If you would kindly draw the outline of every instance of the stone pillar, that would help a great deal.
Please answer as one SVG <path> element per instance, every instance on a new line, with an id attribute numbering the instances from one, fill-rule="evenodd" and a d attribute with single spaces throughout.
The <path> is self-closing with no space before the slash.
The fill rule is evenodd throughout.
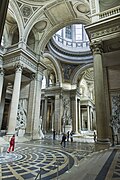
<path id="1" fill-rule="evenodd" d="M 61 128 L 62 121 L 61 123 L 62 119 L 62 107 L 63 109 L 62 104 L 62 98 L 60 94 L 56 95 L 55 96 L 55 128 L 56 132 L 61 133 L 62 127 Z"/>
<path id="2" fill-rule="evenodd" d="M 78 107 L 77 100 L 77 96 L 75 96 L 75 115 L 76 113 L 75 117 L 76 115 L 76 119 L 75 122 L 76 120 L 75 127 L 75 133 L 78 133 Z"/>
<path id="3" fill-rule="evenodd" d="M 51 103 L 51 117 L 52 123 L 51 121 L 52 125 L 52 132 L 54 129 L 54 115 L 53 104 L 54 104 L 52 100 Z"/>
<path id="4" fill-rule="evenodd" d="M 4 26 L 6 18 L 7 11 L 9 2 L 9 0 L 0 0 L 0 45 L 1 43 L 3 32 Z"/>
<path id="5" fill-rule="evenodd" d="M 2 66 L 0 69 L 0 103 L 1 101 L 2 92 L 3 88 L 4 76 L 4 72 Z"/>
<path id="6" fill-rule="evenodd" d="M 77 97 L 75 94 L 75 96 L 71 98 L 72 108 L 72 130 L 76 133 L 78 133 L 78 120 L 77 107 Z"/>
<path id="7" fill-rule="evenodd" d="M 0 131 L 1 129 L 1 128 L 3 120 L 3 116 L 5 104 L 5 100 L 6 92 L 7 83 L 4 81 L 3 87 L 1 100 L 0 105 Z"/>
<path id="8" fill-rule="evenodd" d="M 88 126 L 88 131 L 90 131 L 90 109 L 88 104 L 87 109 L 87 118 L 88 124 L 87 122 Z"/>
<path id="9" fill-rule="evenodd" d="M 47 119 L 47 101 L 48 103 L 47 97 L 45 97 L 44 108 L 43 122 L 43 132 L 46 133 L 46 131 L 47 125 L 46 127 Z"/>
<path id="10" fill-rule="evenodd" d="M 33 124 L 32 128 L 33 128 L 32 134 L 32 138 L 35 139 L 40 139 L 39 129 L 40 121 L 40 110 L 41 96 L 42 79 L 42 74 L 39 73 L 41 72 L 37 72 L 36 77 L 36 92 L 35 99 L 34 104 L 35 102 L 34 111 L 34 115 Z"/>
<path id="11" fill-rule="evenodd" d="M 80 102 L 80 98 L 78 101 L 78 131 L 80 134 L 81 130 L 81 111 Z"/>
<path id="12" fill-rule="evenodd" d="M 7 134 L 15 134 L 16 122 L 17 117 L 18 105 L 19 101 L 20 89 L 21 84 L 22 68 L 23 66 L 19 63 L 17 64 L 16 65 L 16 70 L 14 82 L 12 97 L 10 111 L 8 126 L 8 130 Z"/>
<path id="13" fill-rule="evenodd" d="M 108 147 L 109 143 L 108 134 L 108 125 L 106 119 L 106 114 L 105 97 L 104 79 L 103 73 L 103 69 L 102 54 L 102 43 L 100 42 L 95 41 L 94 43 L 91 43 L 91 47 L 93 51 L 94 61 L 94 72 L 95 94 L 95 98 L 96 114 L 97 132 L 97 144 L 101 145 L 97 148 L 103 149 L 107 147 L 106 146 Z"/>
<path id="14" fill-rule="evenodd" d="M 26 132 L 26 136 L 30 136 L 30 138 L 34 139 L 38 139 L 42 138 L 40 136 L 39 130 L 40 122 L 40 111 L 41 95 L 42 78 L 42 73 L 41 75 L 38 71 L 35 77 L 35 74 L 33 74 L 32 79 L 30 86 L 29 100 L 28 105 L 28 112 L 27 123 Z"/>
<path id="15" fill-rule="evenodd" d="M 34 115 L 34 106 L 36 91 L 35 93 L 36 82 L 35 78 L 35 74 L 32 74 L 31 79 L 29 93 L 28 108 L 27 119 L 26 134 L 25 135 L 30 137 L 31 139 L 32 137 L 32 130 Z"/>

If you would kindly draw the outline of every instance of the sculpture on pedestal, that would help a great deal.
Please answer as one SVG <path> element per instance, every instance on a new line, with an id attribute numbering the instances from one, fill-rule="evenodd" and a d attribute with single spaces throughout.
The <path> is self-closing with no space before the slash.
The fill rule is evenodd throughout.
<path id="1" fill-rule="evenodd" d="M 117 140 L 117 145 L 118 143 L 118 131 L 119 133 L 120 123 L 119 125 L 118 120 L 116 116 L 112 116 L 111 119 L 110 125 L 112 133 L 112 146 L 116 145 L 115 144 L 115 136 Z"/>
<path id="2" fill-rule="evenodd" d="M 40 140 L 41 139 L 45 138 L 44 137 L 44 135 L 42 131 L 42 116 L 40 116 L 39 129 Z"/>
<path id="3" fill-rule="evenodd" d="M 27 102 L 26 101 L 28 100 L 23 99 L 25 100 L 20 100 L 18 105 L 17 120 L 16 127 L 17 135 L 19 136 L 23 136 L 25 133 L 26 126 L 27 114 Z"/>
<path id="4" fill-rule="evenodd" d="M 71 126 L 72 124 L 72 120 L 70 114 L 70 99 L 68 98 L 64 98 L 63 101 L 63 115 L 62 120 L 63 118 L 63 125 L 64 131 L 65 133 L 65 129 L 66 125 L 67 125 Z"/>

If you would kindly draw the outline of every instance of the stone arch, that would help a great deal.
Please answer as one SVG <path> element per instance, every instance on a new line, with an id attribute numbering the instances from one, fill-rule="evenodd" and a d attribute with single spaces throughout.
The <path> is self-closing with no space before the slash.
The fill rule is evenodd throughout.
<path id="1" fill-rule="evenodd" d="M 86 24 L 90 23 L 89 19 L 85 18 L 82 19 L 82 20 L 78 18 L 74 18 L 70 20 L 68 19 L 67 21 L 67 18 L 65 22 L 61 22 L 57 25 L 56 25 L 44 33 L 43 37 L 39 44 L 38 49 L 41 49 L 39 50 L 44 51 L 46 45 L 52 36 L 59 30 L 68 25 L 73 24 L 78 24 L 83 23 L 81 24 Z"/>
<path id="2" fill-rule="evenodd" d="M 47 59 L 51 59 L 50 60 L 53 64 L 55 68 L 56 73 L 55 71 L 56 75 L 56 83 L 57 81 L 60 85 L 61 87 L 62 85 L 62 76 L 59 64 L 58 63 L 54 57 L 50 54 L 48 53 L 44 53 L 43 56 L 49 58 Z"/>
<path id="3" fill-rule="evenodd" d="M 23 23 L 19 10 L 17 7 L 17 6 L 18 5 L 14 4 L 18 2 L 10 1 L 10 7 L 14 13 L 13 16 L 15 19 L 16 20 L 19 32 L 19 40 L 20 40 L 22 36 L 23 38 L 23 29 L 24 31 Z"/>
<path id="4" fill-rule="evenodd" d="M 72 9 L 70 3 L 72 2 L 68 2 L 60 1 L 61 2 L 56 1 L 49 4 L 38 10 L 38 11 L 33 17 L 31 21 L 30 20 L 25 29 L 24 37 L 25 35 L 25 42 L 27 41 L 28 35 L 29 34 L 31 30 L 35 25 L 36 24 L 41 21 L 41 22 L 45 21 L 47 24 L 46 28 L 43 30 L 42 39 L 40 41 L 38 48 L 38 50 L 37 54 L 41 53 L 39 51 L 44 51 L 45 47 L 49 40 L 53 35 L 56 32 L 62 28 L 68 25 L 77 23 L 88 24 L 90 23 L 90 19 L 87 15 L 87 13 L 76 12 L 76 10 L 78 6 L 79 5 L 78 3 L 76 8 L 76 6 L 74 2 Z M 59 9 L 60 2 L 61 3 L 67 3 L 68 7 L 66 8 L 67 10 L 69 6 L 71 8 L 69 13 L 72 13 L 65 16 L 67 17 L 64 17 L 64 15 L 61 11 L 62 16 L 59 17 L 59 13 L 55 13 L 54 16 L 54 17 L 51 21 L 50 17 L 52 16 L 48 17 L 44 15 L 48 12 L 46 11 L 53 8 L 55 10 L 54 8 L 58 6 Z M 87 4 L 88 2 L 86 0 L 82 1 Z M 63 9 L 60 10 L 63 11 Z M 53 19 L 53 23 L 52 21 Z"/>
<path id="5" fill-rule="evenodd" d="M 85 70 L 91 67 L 93 67 L 93 63 L 88 63 L 90 64 L 84 65 L 81 67 L 81 65 L 76 68 L 73 73 L 72 76 L 71 82 L 72 84 L 77 86 L 77 82 L 80 77 L 78 76 L 81 76 L 81 79 L 83 75 Z"/>

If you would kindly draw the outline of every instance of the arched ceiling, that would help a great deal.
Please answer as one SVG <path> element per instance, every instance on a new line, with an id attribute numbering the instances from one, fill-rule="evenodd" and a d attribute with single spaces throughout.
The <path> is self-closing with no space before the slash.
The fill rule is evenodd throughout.
<path id="1" fill-rule="evenodd" d="M 120 5 L 120 0 L 99 0 L 100 2 L 100 9 L 101 11 L 105 11 L 106 10 L 114 7 Z"/>

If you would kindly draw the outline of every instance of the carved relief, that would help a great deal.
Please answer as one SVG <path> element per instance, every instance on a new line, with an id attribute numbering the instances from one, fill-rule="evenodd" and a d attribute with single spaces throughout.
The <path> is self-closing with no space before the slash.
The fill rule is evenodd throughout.
<path id="1" fill-rule="evenodd" d="M 79 3 L 77 7 L 76 7 L 78 11 L 84 13 L 88 13 L 89 11 L 89 9 L 85 4 L 81 3 L 80 4 Z"/>
<path id="2" fill-rule="evenodd" d="M 34 25 L 34 27 L 37 31 L 41 33 L 46 27 L 47 26 L 47 22 L 45 20 L 41 20 L 43 21 L 40 21 Z"/>
<path id="3" fill-rule="evenodd" d="M 15 62 L 20 62 L 21 61 L 30 67 L 35 70 L 37 70 L 37 62 L 36 65 L 34 63 L 30 62 L 30 59 L 28 59 L 22 56 L 16 56 L 16 57 L 9 59 L 4 60 L 3 63 L 5 65 Z"/>
<path id="4" fill-rule="evenodd" d="M 120 95 L 119 94 L 117 95 L 112 95 L 111 99 L 112 109 L 112 113 L 110 125 L 113 129 L 114 136 L 115 135 L 117 135 L 119 131 L 120 127 Z"/>
<path id="5" fill-rule="evenodd" d="M 28 6 L 24 5 L 23 7 L 22 5 L 21 11 L 23 16 L 26 17 L 30 17 L 28 16 L 32 15 L 33 11 L 32 13 L 32 9 L 31 6 Z"/>
<path id="6" fill-rule="evenodd" d="M 91 33 L 91 39 L 97 38 L 100 37 L 107 35 L 114 34 L 112 33 L 120 32 L 120 25 L 115 26 L 111 27 L 110 27 L 106 29 L 101 30 L 94 33 Z"/>

